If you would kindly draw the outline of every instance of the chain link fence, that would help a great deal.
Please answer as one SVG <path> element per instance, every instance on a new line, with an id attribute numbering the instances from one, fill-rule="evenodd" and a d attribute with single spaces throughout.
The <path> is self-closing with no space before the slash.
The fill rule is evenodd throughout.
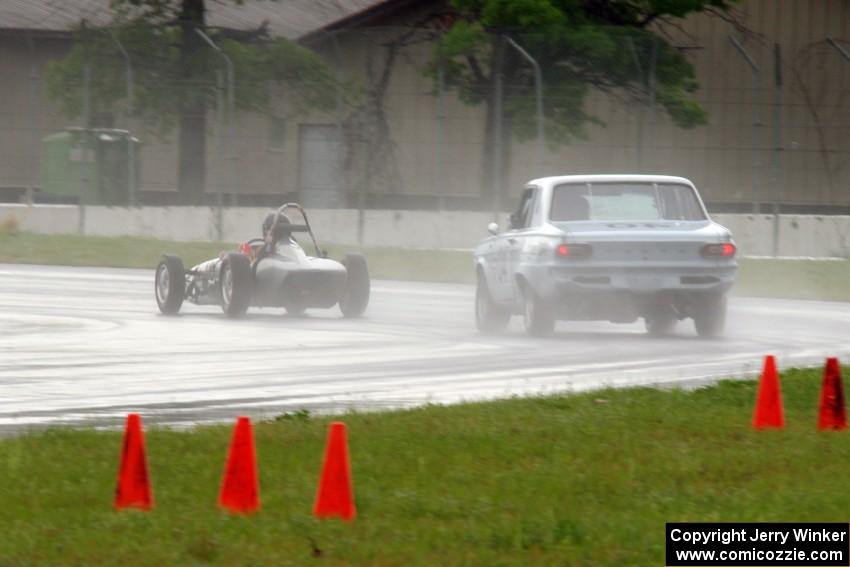
<path id="1" fill-rule="evenodd" d="M 264 61 L 250 61 L 223 34 L 200 34 L 191 58 L 176 57 L 173 45 L 145 45 L 130 33 L 100 29 L 68 37 L 22 33 L 0 35 L 2 50 L 8 54 L 0 115 L 0 194 L 5 199 L 128 205 L 272 205 L 295 199 L 314 207 L 508 211 L 526 180 L 547 175 L 583 173 L 657 173 L 691 177 L 714 210 L 736 212 L 845 212 L 850 210 L 850 135 L 850 44 L 829 36 L 779 43 L 715 26 L 698 35 L 684 28 L 660 39 L 621 32 L 604 35 L 606 69 L 549 58 L 547 37 L 516 33 L 489 34 L 472 56 L 459 56 L 441 28 L 366 28 L 314 34 L 307 43 L 327 67 L 305 88 L 303 62 L 294 61 L 287 75 L 286 57 L 267 61 L 280 81 L 258 81 Z M 676 56 L 691 62 L 699 87 L 691 96 L 707 113 L 706 123 L 682 129 L 672 115 L 685 113 L 671 88 Z M 61 74 L 50 65 L 74 57 Z"/>

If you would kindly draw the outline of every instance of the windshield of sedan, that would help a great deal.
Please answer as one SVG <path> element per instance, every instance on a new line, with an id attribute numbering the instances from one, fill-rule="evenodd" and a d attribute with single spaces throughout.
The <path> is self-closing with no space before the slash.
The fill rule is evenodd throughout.
<path id="1" fill-rule="evenodd" d="M 628 183 L 566 184 L 556 186 L 553 191 L 550 212 L 550 221 L 557 222 L 595 220 L 600 221 L 634 221 L 675 220 L 690 221 L 705 220 L 706 216 L 692 188 L 682 184 Z"/>

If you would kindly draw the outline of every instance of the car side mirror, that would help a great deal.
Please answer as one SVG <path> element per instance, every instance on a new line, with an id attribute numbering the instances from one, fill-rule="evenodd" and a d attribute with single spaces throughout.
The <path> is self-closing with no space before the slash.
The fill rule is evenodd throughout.
<path id="1" fill-rule="evenodd" d="M 488 232 L 492 235 L 498 235 L 499 230 L 499 226 L 496 222 L 492 222 L 488 224 L 487 228 Z"/>

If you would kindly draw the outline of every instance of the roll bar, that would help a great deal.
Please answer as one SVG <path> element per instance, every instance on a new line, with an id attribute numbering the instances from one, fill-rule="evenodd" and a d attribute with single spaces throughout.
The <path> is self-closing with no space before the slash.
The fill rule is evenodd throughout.
<path id="1" fill-rule="evenodd" d="M 276 225 L 281 215 L 288 209 L 297 209 L 303 218 L 305 231 L 309 234 L 315 249 L 316 257 L 322 257 L 323 255 L 320 249 L 316 238 L 310 225 L 306 212 L 300 204 L 292 202 L 290 203 L 286 203 L 282 205 L 276 210 L 274 220 L 273 226 Z"/>

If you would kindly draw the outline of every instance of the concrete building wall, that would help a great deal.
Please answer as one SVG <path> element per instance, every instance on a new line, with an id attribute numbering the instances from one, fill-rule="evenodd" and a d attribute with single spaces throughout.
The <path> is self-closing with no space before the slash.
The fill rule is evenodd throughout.
<path id="1" fill-rule="evenodd" d="M 0 133 L 0 189 L 36 187 L 40 185 L 43 152 L 41 142 L 44 137 L 61 130 L 68 124 L 58 107 L 48 101 L 45 77 L 45 71 L 50 61 L 63 57 L 68 51 L 67 43 L 36 34 L 19 33 L 11 36 L 0 35 Z"/>
<path id="2" fill-rule="evenodd" d="M 742 20 L 755 34 L 745 37 L 720 18 L 701 15 L 687 19 L 671 40 L 694 62 L 700 87 L 696 97 L 710 113 L 709 124 L 689 131 L 676 128 L 657 108 L 653 119 L 650 109 L 602 95 L 591 95 L 587 109 L 607 124 L 589 127 L 589 139 L 547 152 L 539 163 L 535 141 L 513 144 L 505 205 L 509 206 L 527 179 L 547 174 L 606 172 L 656 172 L 691 177 L 710 203 L 769 203 L 775 200 L 798 204 L 850 205 L 850 66 L 825 38 L 850 38 L 850 4 L 842 0 L 746 0 L 739 9 Z M 350 207 L 363 192 L 382 197 L 477 197 L 480 209 L 490 208 L 492 188 L 481 187 L 484 107 L 466 105 L 451 91 L 439 97 L 432 77 L 423 72 L 434 50 L 431 43 L 411 43 L 398 52 L 384 98 L 383 109 L 389 130 L 386 144 L 377 148 L 367 143 L 376 125 L 373 115 L 352 119 L 353 111 L 380 77 L 387 54 L 380 40 L 398 36 L 401 27 L 420 21 L 428 2 L 413 11 L 378 23 L 397 26 L 378 32 L 351 29 L 339 35 L 336 47 L 324 43 L 319 51 L 347 82 L 342 111 L 296 116 L 287 102 L 293 93 L 277 90 L 272 115 L 239 113 L 231 139 L 218 123 L 215 109 L 210 109 L 207 152 L 208 192 L 295 196 L 302 188 L 299 169 L 302 158 L 299 136 L 302 125 L 337 125 L 341 116 L 345 130 L 345 171 L 341 172 Z M 0 76 L 4 77 L 0 115 L 0 188 L 41 186 L 42 137 L 80 123 L 79 119 L 66 119 L 46 94 L 46 65 L 67 53 L 69 40 L 22 33 L 0 35 Z M 115 114 L 115 127 L 130 127 L 142 139 L 141 190 L 153 193 L 175 193 L 177 185 L 177 151 L 173 133 L 164 137 L 136 122 L 129 122 L 118 107 Z M 781 44 L 783 85 L 779 112 L 775 112 L 773 87 L 773 42 Z M 752 72 L 728 39 L 738 36 L 761 70 L 759 87 L 754 90 Z M 285 122 L 283 145 L 272 141 L 275 120 Z"/>

